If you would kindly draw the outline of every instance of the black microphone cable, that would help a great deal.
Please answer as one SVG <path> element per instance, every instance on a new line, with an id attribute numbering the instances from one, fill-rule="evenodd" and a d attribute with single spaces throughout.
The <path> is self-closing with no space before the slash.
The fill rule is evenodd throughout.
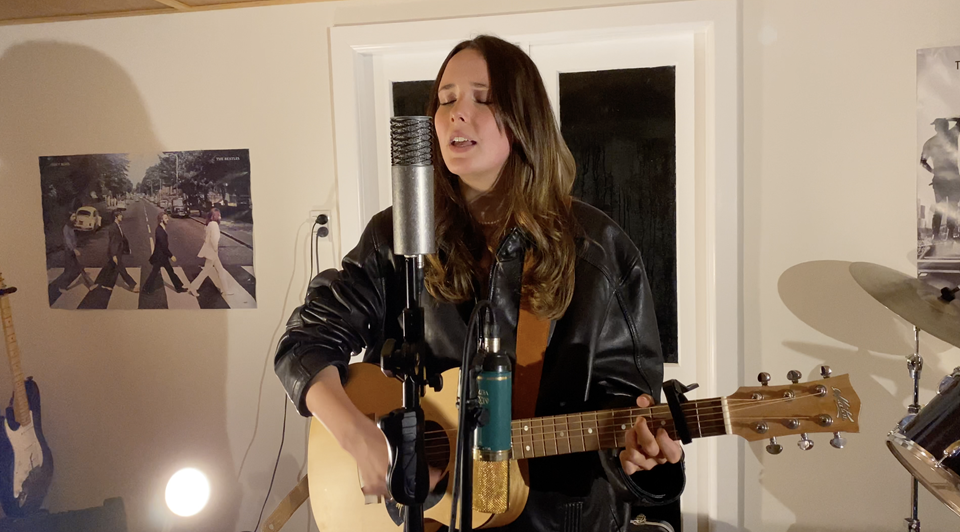
<path id="1" fill-rule="evenodd" d="M 467 394 L 472 359 L 470 355 L 472 346 L 479 346 L 482 331 L 477 319 L 481 310 L 486 310 L 490 321 L 495 323 L 493 309 L 489 300 L 482 300 L 476 305 L 471 313 L 467 327 L 467 334 L 464 339 L 462 354 L 460 381 L 459 386 L 463 395 Z M 463 459 L 468 451 L 467 441 L 473 436 L 470 435 L 458 435 L 455 456 L 455 462 L 449 531 L 454 532 L 463 531 L 462 524 L 458 528 L 457 523 L 458 502 L 462 492 L 463 478 Z M 463 429 L 466 425 L 469 397 L 460 396 L 459 425 L 462 434 Z M 468 512 L 473 510 L 468 508 Z"/>
<path id="2" fill-rule="evenodd" d="M 282 429 L 280 446 L 278 450 L 278 454 L 273 471 L 267 493 L 264 500 L 258 519 L 257 523 L 252 532 L 258 532 L 265 508 L 265 507 L 271 493 L 280 460 L 285 439 L 285 430 L 286 426 L 288 405 L 286 396 L 283 397 L 284 405 L 283 425 Z"/>
<path id="3" fill-rule="evenodd" d="M 243 456 L 237 475 L 238 481 L 242 476 L 246 461 L 255 441 L 258 433 L 264 384 L 268 363 L 275 351 L 276 338 L 286 321 L 285 317 L 281 316 L 272 336 L 270 346 L 267 353 L 261 375 L 253 433 Z M 294 267 L 290 274 L 284 299 L 281 308 L 286 310 L 289 300 L 290 292 L 296 278 L 297 266 L 302 257 L 301 253 L 298 257 L 298 251 L 302 253 L 301 241 L 302 229 L 308 225 L 309 219 L 299 224 L 296 232 L 293 259 Z M 262 514 L 271 492 L 285 440 L 285 432 L 287 417 L 288 400 L 285 393 L 283 398 L 284 404 L 283 425 L 280 446 L 271 481 L 257 525 L 252 532 L 256 532 L 262 518 Z"/>

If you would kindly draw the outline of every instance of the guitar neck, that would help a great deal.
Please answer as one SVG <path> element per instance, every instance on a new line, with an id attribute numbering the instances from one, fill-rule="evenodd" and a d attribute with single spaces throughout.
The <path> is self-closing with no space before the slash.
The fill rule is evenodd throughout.
<path id="1" fill-rule="evenodd" d="M 12 314 L 10 304 L 6 296 L 1 296 L 0 301 L 0 318 L 2 322 L 7 353 L 10 365 L 14 388 L 14 413 L 17 423 L 26 424 L 30 419 L 30 410 L 26 392 L 20 358 L 20 354 L 13 325 Z"/>
<path id="2" fill-rule="evenodd" d="M 634 425 L 639 416 L 645 417 L 652 432 L 662 428 L 675 440 L 680 440 L 669 406 L 664 404 L 646 408 L 627 408 L 517 420 L 512 421 L 512 450 L 514 459 L 523 459 L 621 447 L 626 446 L 626 434 Z M 689 435 L 694 438 L 724 435 L 728 433 L 723 398 L 712 398 L 681 403 L 681 407 L 688 424 Z"/>

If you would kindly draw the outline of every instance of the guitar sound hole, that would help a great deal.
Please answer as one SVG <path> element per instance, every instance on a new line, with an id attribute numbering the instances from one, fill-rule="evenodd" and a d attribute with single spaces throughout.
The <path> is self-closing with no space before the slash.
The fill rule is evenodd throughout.
<path id="1" fill-rule="evenodd" d="M 425 423 L 425 446 L 427 461 L 430 467 L 444 472 L 442 478 L 428 496 L 424 504 L 424 510 L 433 507 L 442 499 L 447 489 L 450 473 L 451 450 L 448 437 L 444 428 L 434 421 L 428 420 Z"/>

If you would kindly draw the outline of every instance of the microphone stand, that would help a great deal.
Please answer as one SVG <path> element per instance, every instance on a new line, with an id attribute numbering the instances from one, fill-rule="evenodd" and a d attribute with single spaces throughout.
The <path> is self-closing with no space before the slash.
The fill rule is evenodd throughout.
<path id="1" fill-rule="evenodd" d="M 385 344 L 381 359 L 382 370 L 387 376 L 400 378 L 403 382 L 403 408 L 394 411 L 381 419 L 379 423 L 390 444 L 392 461 L 388 475 L 388 488 L 395 501 L 403 505 L 404 531 L 409 532 L 424 532 L 423 504 L 429 493 L 429 472 L 425 454 L 424 433 L 425 423 L 420 401 L 428 381 L 422 359 L 421 347 L 424 337 L 423 309 L 420 305 L 420 296 L 423 286 L 423 255 L 405 256 L 406 290 L 406 308 L 402 313 L 403 343 L 400 350 L 394 352 L 392 341 Z M 443 386 L 439 379 L 430 378 L 429 382 L 436 390 Z"/>
<path id="2" fill-rule="evenodd" d="M 434 182 L 431 162 L 433 127 L 430 117 L 395 117 L 390 120 L 393 203 L 394 252 L 405 257 L 406 307 L 402 314 L 403 340 L 401 348 L 395 352 L 393 340 L 385 342 L 381 354 L 381 370 L 389 377 L 399 377 L 403 382 L 403 407 L 381 418 L 379 425 L 387 438 L 391 454 L 391 461 L 387 481 L 388 489 L 395 502 L 403 505 L 403 520 L 406 532 L 424 532 L 423 504 L 429 494 L 429 471 L 425 449 L 425 418 L 419 402 L 428 383 L 438 391 L 443 385 L 439 374 L 426 375 L 424 360 L 424 316 L 420 301 L 424 285 L 424 255 L 436 252 L 433 209 Z"/>

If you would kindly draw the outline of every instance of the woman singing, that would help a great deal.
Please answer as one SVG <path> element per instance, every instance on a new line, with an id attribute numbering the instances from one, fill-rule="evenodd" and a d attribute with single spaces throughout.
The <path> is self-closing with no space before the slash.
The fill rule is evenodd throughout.
<path id="1" fill-rule="evenodd" d="M 653 304 L 639 251 L 625 233 L 603 213 L 570 197 L 576 166 L 559 130 L 536 66 L 519 47 L 494 37 L 482 36 L 458 44 L 446 58 L 435 81 L 428 112 L 435 124 L 434 152 L 437 254 L 427 257 L 425 276 L 426 365 L 432 372 L 458 367 L 468 319 L 478 300 L 490 300 L 500 328 L 503 346 L 511 352 L 517 343 L 516 329 L 521 308 L 546 324 L 548 332 L 535 404 L 536 417 L 635 405 L 648 406 L 660 395 L 664 370 Z M 343 260 L 342 269 L 322 272 L 310 283 L 305 304 L 294 312 L 275 357 L 275 370 L 302 416 L 315 415 L 358 464 L 366 493 L 384 493 L 389 458 L 383 434 L 350 401 L 341 387 L 349 376 L 349 357 L 365 349 L 365 361 L 378 362 L 383 340 L 403 338 L 398 317 L 405 306 L 403 258 L 392 253 L 392 209 L 374 215 L 357 246 Z M 501 530 L 617 532 L 638 507 L 664 506 L 677 501 L 684 484 L 681 447 L 661 429 L 653 433 L 641 417 L 629 431 L 626 447 L 612 451 L 592 451 L 529 460 L 530 494 L 521 516 Z"/>

